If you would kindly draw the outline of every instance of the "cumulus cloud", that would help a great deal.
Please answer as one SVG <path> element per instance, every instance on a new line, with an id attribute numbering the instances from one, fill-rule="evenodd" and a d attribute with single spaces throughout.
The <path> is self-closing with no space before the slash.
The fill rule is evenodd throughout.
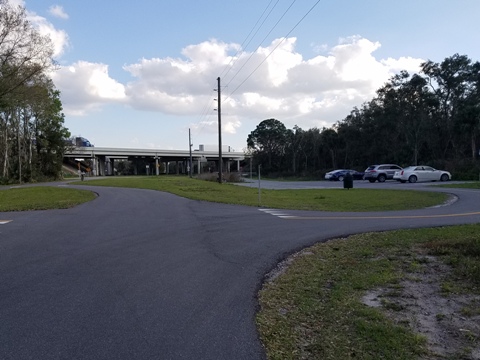
<path id="1" fill-rule="evenodd" d="M 63 19 L 68 19 L 69 17 L 69 16 L 64 10 L 62 6 L 56 5 L 54 5 L 49 8 L 49 12 L 52 16 Z"/>
<path id="2" fill-rule="evenodd" d="M 23 0 L 8 0 L 9 3 L 14 6 L 20 6 L 24 7 L 25 5 L 25 1 Z"/>
<path id="3" fill-rule="evenodd" d="M 57 29 L 45 18 L 39 15 L 34 12 L 26 10 L 27 20 L 35 27 L 42 36 L 47 36 L 51 39 L 54 49 L 53 57 L 60 57 L 68 46 L 69 44 L 69 39 L 67 33 L 63 30 Z M 61 7 L 57 6 L 58 7 L 51 7 L 49 11 L 57 16 L 65 18 L 68 18 L 68 16 Z M 22 0 L 8 0 L 11 5 L 16 6 L 20 6 L 25 7 L 25 2 Z"/>
<path id="4" fill-rule="evenodd" d="M 53 57 L 60 57 L 68 46 L 69 44 L 69 39 L 67 33 L 63 30 L 57 29 L 46 19 L 33 13 L 28 13 L 28 20 L 37 28 L 39 33 L 43 36 L 47 36 L 51 39 L 54 49 Z"/>
<path id="5" fill-rule="evenodd" d="M 66 114 L 73 115 L 84 115 L 89 112 L 97 110 L 101 105 L 113 102 L 122 102 L 126 99 L 125 92 L 125 87 L 109 76 L 108 71 L 108 66 L 104 64 L 96 64 L 83 61 L 80 61 L 70 66 L 62 67 L 51 74 L 52 79 L 57 87 L 61 90 L 62 98 L 62 102 Z"/>
<path id="6" fill-rule="evenodd" d="M 225 132 L 233 134 L 248 121 L 275 117 L 290 127 L 296 124 L 304 128 L 329 126 L 345 117 L 353 108 L 372 98 L 377 90 L 392 76 L 402 70 L 418 72 L 422 59 L 407 58 L 391 59 L 376 59 L 375 52 L 382 44 L 357 35 L 339 40 L 338 44 L 322 54 L 306 59 L 296 49 L 296 38 L 274 40 L 271 44 L 251 52 L 244 51 L 236 44 L 229 44 L 214 39 L 185 47 L 179 57 L 141 59 L 136 63 L 125 65 L 123 69 L 133 77 L 132 81 L 124 85 L 111 78 L 108 73 L 108 65 L 78 62 L 55 73 L 55 83 L 62 93 L 62 101 L 66 110 L 73 114 L 83 114 L 109 102 L 122 102 L 138 110 L 153 111 L 174 115 L 199 117 L 197 127 L 210 132 L 216 132 L 216 116 L 212 109 L 217 105 L 211 100 L 218 95 L 212 91 L 216 86 L 216 78 L 222 73 L 222 111 Z"/>
<path id="7" fill-rule="evenodd" d="M 387 67 L 390 71 L 399 72 L 405 70 L 411 73 L 415 73 L 419 72 L 420 65 L 426 60 L 409 57 L 402 57 L 398 59 L 389 58 L 382 60 L 381 59 L 381 63 Z"/>

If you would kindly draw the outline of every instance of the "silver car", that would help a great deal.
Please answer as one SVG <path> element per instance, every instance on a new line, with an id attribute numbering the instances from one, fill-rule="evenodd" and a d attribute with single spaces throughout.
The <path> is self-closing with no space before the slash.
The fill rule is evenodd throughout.
<path id="1" fill-rule="evenodd" d="M 393 179 L 395 172 L 403 170 L 401 169 L 403 168 L 395 164 L 382 164 L 378 165 L 372 165 L 368 167 L 365 171 L 364 175 L 364 179 L 369 181 L 373 183 L 378 180 L 380 182 L 384 182 L 389 179 Z"/>

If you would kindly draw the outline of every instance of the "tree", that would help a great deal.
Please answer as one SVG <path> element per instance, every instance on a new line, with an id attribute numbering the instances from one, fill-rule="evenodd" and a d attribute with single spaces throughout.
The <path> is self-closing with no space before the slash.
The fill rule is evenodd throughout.
<path id="1" fill-rule="evenodd" d="M 441 63 L 435 63 L 429 60 L 421 65 L 422 71 L 427 77 L 430 86 L 439 101 L 439 109 L 437 121 L 437 130 L 440 135 L 444 151 L 442 155 L 443 159 L 446 159 L 448 151 L 453 151 L 454 155 L 458 155 L 462 152 L 457 146 L 455 128 L 459 129 L 456 125 L 463 101 L 468 96 L 469 82 L 471 80 L 472 72 L 471 60 L 465 55 L 456 54 L 446 59 Z"/>
<path id="2" fill-rule="evenodd" d="M 11 93 L 38 75 L 43 73 L 52 67 L 54 63 L 52 59 L 53 51 L 53 46 L 49 37 L 40 35 L 37 30 L 33 28 L 26 18 L 25 9 L 19 6 L 15 7 L 11 6 L 8 0 L 0 0 L 0 104 L 4 96 Z"/>
<path id="3" fill-rule="evenodd" d="M 64 119 L 60 95 L 46 74 L 56 65 L 52 59 L 53 47 L 49 38 L 41 36 L 27 21 L 24 7 L 12 7 L 7 0 L 0 0 L 0 158 L 1 170 L 0 177 L 6 182 L 16 179 L 20 182 L 33 180 L 39 177 L 57 178 L 60 174 L 65 146 L 64 141 L 70 135 L 63 125 Z"/>
<path id="4" fill-rule="evenodd" d="M 330 156 L 331 160 L 331 167 L 333 168 L 337 168 L 337 155 L 339 144 L 339 140 L 337 132 L 333 129 L 328 129 L 324 128 L 321 133 L 321 138 L 323 146 L 325 147 Z"/>
<path id="5" fill-rule="evenodd" d="M 265 156 L 268 161 L 268 166 L 267 171 L 277 170 L 281 169 L 278 167 L 279 161 L 273 166 L 273 159 L 280 160 L 280 158 L 285 154 L 288 135 L 287 129 L 283 123 L 275 119 L 268 119 L 262 121 L 256 128 L 255 130 L 250 133 L 247 139 L 247 146 L 252 149 L 255 154 L 260 157 Z"/>
<path id="6" fill-rule="evenodd" d="M 382 105 L 384 109 L 384 114 L 394 120 L 395 132 L 399 134 L 400 138 L 396 145 L 400 148 L 402 153 L 411 155 L 409 162 L 417 165 L 419 157 L 420 145 L 426 141 L 427 126 L 431 123 L 436 113 L 438 106 L 438 102 L 433 93 L 429 92 L 427 80 L 422 76 L 415 74 L 411 77 L 406 71 L 402 71 L 400 74 L 396 75 L 382 88 L 377 92 L 382 101 Z M 409 155 L 399 155 L 405 158 Z"/>

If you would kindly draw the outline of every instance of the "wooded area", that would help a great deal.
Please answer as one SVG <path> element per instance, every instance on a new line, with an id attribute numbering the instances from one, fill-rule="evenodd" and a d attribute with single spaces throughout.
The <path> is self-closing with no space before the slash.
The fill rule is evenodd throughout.
<path id="1" fill-rule="evenodd" d="M 350 114 L 330 128 L 304 130 L 297 126 L 288 130 L 281 121 L 274 119 L 263 120 L 248 137 L 247 143 L 254 160 L 254 167 L 261 163 L 263 173 L 273 175 L 318 176 L 325 171 L 338 168 L 351 168 L 363 171 L 369 165 L 383 163 L 394 163 L 402 166 L 424 164 L 447 170 L 465 179 L 478 179 L 480 167 L 478 163 L 480 126 L 480 63 L 471 61 L 466 55 L 456 54 L 439 63 L 428 61 L 422 64 L 420 73 L 411 75 L 404 71 L 390 79 L 382 88 L 378 89 L 374 98 L 360 107 L 352 110 Z"/>
<path id="2" fill-rule="evenodd" d="M 21 7 L 14 7 L 5 0 L 0 0 L 0 183 L 27 182 L 60 178 L 65 145 L 64 140 L 71 135 L 63 125 L 64 121 L 60 94 L 47 74 L 56 67 L 52 58 L 53 46 L 49 38 L 40 35 L 26 19 L 25 9 Z"/>

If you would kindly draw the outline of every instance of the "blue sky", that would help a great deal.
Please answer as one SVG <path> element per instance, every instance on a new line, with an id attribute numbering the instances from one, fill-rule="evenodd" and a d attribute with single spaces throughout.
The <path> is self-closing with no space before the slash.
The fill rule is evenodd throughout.
<path id="1" fill-rule="evenodd" d="M 480 61 L 479 33 L 480 0 L 405 0 L 401 1 L 377 0 L 253 0 L 231 1 L 195 0 L 163 0 L 115 1 L 71 0 L 57 1 L 9 0 L 26 7 L 30 22 L 43 34 L 51 36 L 56 49 L 55 59 L 60 66 L 51 76 L 60 92 L 65 114 L 65 124 L 72 134 L 88 138 L 95 146 L 172 149 L 188 149 L 188 130 L 191 129 L 193 147 L 216 145 L 218 140 L 216 91 L 218 76 L 222 81 L 222 142 L 239 152 L 245 148 L 247 136 L 263 119 L 276 118 L 290 128 L 297 125 L 304 129 L 329 127 L 349 114 L 353 107 L 371 99 L 379 87 L 401 69 L 417 73 L 419 64 L 428 59 L 439 62 L 456 53 L 468 55 L 473 61 Z"/>

